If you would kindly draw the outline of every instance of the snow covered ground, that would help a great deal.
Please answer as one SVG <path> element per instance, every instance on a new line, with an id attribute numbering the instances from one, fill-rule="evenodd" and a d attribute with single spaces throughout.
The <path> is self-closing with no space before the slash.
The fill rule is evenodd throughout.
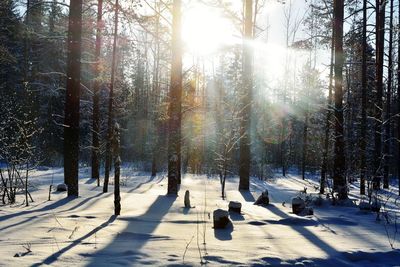
<path id="1" fill-rule="evenodd" d="M 237 192 L 238 180 L 233 178 L 227 180 L 227 200 L 221 200 L 219 179 L 185 174 L 178 198 L 166 196 L 167 178 L 163 175 L 154 177 L 125 168 L 123 172 L 122 203 L 122 215 L 117 218 L 113 217 L 113 187 L 104 195 L 101 187 L 96 187 L 96 181 L 89 179 L 90 169 L 82 169 L 80 175 L 80 198 L 68 199 L 65 193 L 52 192 L 51 201 L 47 201 L 50 181 L 56 184 L 62 182 L 63 169 L 36 170 L 31 181 L 37 188 L 31 193 L 35 201 L 29 208 L 21 205 L 0 207 L 0 266 L 38 266 L 42 265 L 61 266 L 199 266 L 203 262 L 210 266 L 264 266 L 268 265 L 333 266 L 400 266 L 400 252 L 390 248 L 386 232 L 382 222 L 376 222 L 376 214 L 360 212 L 358 208 L 324 205 L 315 209 L 315 216 L 299 217 L 291 214 L 290 199 L 306 187 L 308 193 L 315 192 L 313 180 L 304 181 L 293 175 L 268 182 L 252 179 L 250 192 Z M 218 208 L 226 209 L 230 200 L 242 201 L 242 214 L 231 214 L 232 227 L 222 230 L 213 230 L 212 225 L 212 211 Z M 269 190 L 272 203 L 266 207 L 252 205 L 256 198 L 265 189 Z M 184 193 L 190 189 L 192 209 L 184 208 Z M 32 252 L 24 255 L 25 247 L 30 246 Z M 390 231 L 394 231 L 394 226 L 389 226 Z M 14 257 L 19 252 L 21 257 Z"/>

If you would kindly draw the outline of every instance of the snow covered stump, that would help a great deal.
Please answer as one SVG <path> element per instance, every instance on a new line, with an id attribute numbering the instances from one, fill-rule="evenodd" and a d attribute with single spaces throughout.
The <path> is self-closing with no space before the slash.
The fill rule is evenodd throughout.
<path id="1" fill-rule="evenodd" d="M 226 228 L 230 221 L 229 219 L 229 215 L 228 211 L 220 209 L 216 209 L 218 210 L 214 210 L 213 215 L 213 221 L 214 229 L 222 229 Z"/>
<path id="2" fill-rule="evenodd" d="M 299 215 L 304 211 L 306 207 L 305 202 L 302 198 L 298 197 L 294 197 L 293 199 L 292 197 L 292 212 L 297 215 Z"/>
<path id="3" fill-rule="evenodd" d="M 185 208 L 191 208 L 190 199 L 190 194 L 189 190 L 186 190 L 184 198 L 184 204 Z"/>
<path id="4" fill-rule="evenodd" d="M 269 193 L 267 189 L 257 198 L 257 199 L 254 203 L 254 205 L 269 205 Z"/>
<path id="5" fill-rule="evenodd" d="M 228 207 L 229 212 L 234 212 L 241 213 L 241 209 L 242 205 L 240 202 L 236 201 L 230 201 Z"/>
<path id="6" fill-rule="evenodd" d="M 65 184 L 58 184 L 56 190 L 58 192 L 63 192 L 67 191 L 67 185 Z"/>

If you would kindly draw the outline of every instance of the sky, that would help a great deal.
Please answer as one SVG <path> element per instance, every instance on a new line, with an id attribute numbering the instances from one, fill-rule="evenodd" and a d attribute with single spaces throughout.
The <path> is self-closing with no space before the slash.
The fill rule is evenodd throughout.
<path id="1" fill-rule="evenodd" d="M 183 5 L 182 36 L 185 46 L 184 64 L 189 65 L 199 57 L 204 60 L 207 71 L 215 65 L 215 59 L 223 46 L 236 45 L 241 45 L 242 42 L 240 30 L 240 26 L 236 25 L 218 8 L 214 8 L 206 4 L 211 0 L 182 0 Z M 287 54 L 285 40 L 284 11 L 292 3 L 293 17 L 298 18 L 302 18 L 307 11 L 308 5 L 305 0 L 289 0 L 285 2 L 274 0 L 266 0 L 264 7 L 257 16 L 257 24 L 259 28 L 265 30 L 254 40 L 255 56 L 255 66 L 264 66 L 266 75 L 276 78 L 273 80 L 278 81 L 277 77 L 282 77 L 285 70 L 284 62 Z M 322 73 L 323 78 L 327 77 L 328 71 L 327 65 L 329 62 L 329 51 L 319 50 L 317 56 L 317 67 Z M 231 8 L 241 17 L 242 4 L 242 0 L 223 1 L 231 4 Z M 304 52 L 293 52 L 299 66 L 305 63 L 308 57 Z M 141 9 L 139 9 L 138 13 L 149 14 L 153 12 L 144 2 Z M 305 36 L 305 30 L 300 28 L 297 34 L 297 41 Z M 20 9 L 23 13 L 25 2 L 21 0 Z M 62 0 L 65 4 L 69 4 L 69 0 Z M 153 0 L 146 0 L 152 6 Z M 164 17 L 170 19 L 170 15 Z"/>
<path id="2" fill-rule="evenodd" d="M 309 53 L 304 51 L 288 51 L 286 47 L 285 32 L 285 19 L 284 12 L 292 3 L 292 14 L 293 20 L 301 20 L 307 12 L 308 4 L 303 0 L 292 0 L 285 3 L 274 1 L 266 1 L 266 5 L 257 16 L 257 24 L 259 29 L 265 29 L 262 33 L 257 36 L 253 43 L 254 51 L 254 64 L 259 74 L 263 71 L 271 84 L 277 86 L 283 77 L 285 70 L 285 61 L 288 54 L 295 62 L 297 70 L 309 60 Z M 221 48 L 227 45 L 241 45 L 242 43 L 240 28 L 233 23 L 232 19 L 225 16 L 221 9 L 209 7 L 204 4 L 205 1 L 183 1 L 184 5 L 183 20 L 183 31 L 182 35 L 186 50 L 184 62 L 189 66 L 197 56 L 205 60 L 206 70 L 215 67 L 215 58 L 219 55 Z M 319 50 L 317 53 L 317 67 L 322 73 L 323 80 L 328 76 L 329 51 Z M 236 11 L 239 15 L 242 8 L 241 1 L 231 1 L 231 9 Z M 296 35 L 296 41 L 306 37 L 306 32 L 301 26 Z"/>

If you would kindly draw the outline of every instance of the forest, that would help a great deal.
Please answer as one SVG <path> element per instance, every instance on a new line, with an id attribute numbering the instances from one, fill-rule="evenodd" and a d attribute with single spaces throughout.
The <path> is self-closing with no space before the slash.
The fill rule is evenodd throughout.
<path id="1" fill-rule="evenodd" d="M 294 266 L 397 266 L 400 260 L 400 3 L 393 0 L 32 0 L 0 0 L 0 266 Z"/>

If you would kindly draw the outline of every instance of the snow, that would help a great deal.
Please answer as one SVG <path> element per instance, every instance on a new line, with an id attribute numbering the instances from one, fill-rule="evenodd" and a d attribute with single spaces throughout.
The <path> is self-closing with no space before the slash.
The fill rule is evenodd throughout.
<path id="1" fill-rule="evenodd" d="M 28 207 L 17 205 L 0 207 L 0 266 L 142 266 L 198 266 L 205 261 L 210 266 L 263 266 L 267 265 L 284 266 L 394 266 L 400 264 L 400 251 L 391 249 L 382 222 L 376 222 L 376 214 L 361 212 L 355 207 L 342 207 L 326 205 L 314 208 L 314 216 L 300 217 L 291 213 L 290 200 L 306 187 L 308 193 L 316 193 L 315 180 L 304 181 L 294 174 L 268 182 L 252 179 L 250 192 L 238 192 L 238 178 L 227 178 L 226 199 L 222 201 L 218 177 L 185 174 L 179 197 L 166 196 L 167 182 L 165 174 L 153 177 L 148 174 L 136 172 L 129 168 L 124 168 L 121 181 L 122 216 L 113 217 L 113 186 L 109 187 L 109 193 L 102 194 L 102 187 L 97 187 L 95 180 L 89 179 L 90 169 L 82 168 L 80 174 L 80 197 L 68 199 L 65 192 L 52 192 L 51 201 L 47 201 L 49 186 L 53 180 L 54 187 L 63 181 L 63 169 L 42 168 L 33 173 L 31 181 L 35 188 L 31 193 L 35 201 Z M 232 224 L 228 229 L 217 230 L 212 229 L 212 212 L 219 208 L 227 210 L 229 201 L 238 201 L 242 203 L 242 214 L 230 213 Z M 270 205 L 263 207 L 252 204 L 265 188 L 269 191 Z M 191 208 L 184 208 L 184 192 L 190 190 Z M 15 253 L 24 253 L 29 243 L 32 252 L 15 258 Z M 354 190 L 351 195 L 358 196 Z"/>

